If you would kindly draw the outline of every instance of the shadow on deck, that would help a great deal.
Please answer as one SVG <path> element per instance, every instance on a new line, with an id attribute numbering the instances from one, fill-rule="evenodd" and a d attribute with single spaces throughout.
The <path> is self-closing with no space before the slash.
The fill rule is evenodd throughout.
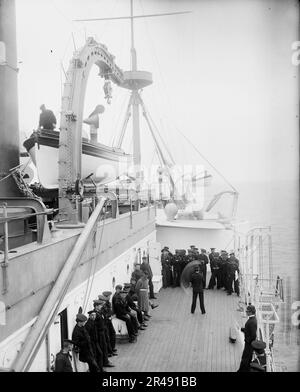
<path id="1" fill-rule="evenodd" d="M 185 293 L 181 288 L 164 288 L 157 294 L 159 307 L 152 311 L 152 317 L 148 323 L 148 329 L 140 331 L 136 344 L 121 343 L 117 346 L 119 355 L 113 359 L 114 368 L 105 368 L 109 372 L 235 372 L 239 367 L 243 346 L 242 333 L 239 334 L 237 341 L 233 344 L 229 342 L 229 328 L 237 322 L 241 325 L 241 312 L 237 311 L 238 307 L 238 299 L 235 294 L 229 296 L 222 290 L 205 290 L 205 299 L 206 315 L 201 314 L 198 301 L 196 310 L 194 314 L 190 314 L 192 292 Z"/>

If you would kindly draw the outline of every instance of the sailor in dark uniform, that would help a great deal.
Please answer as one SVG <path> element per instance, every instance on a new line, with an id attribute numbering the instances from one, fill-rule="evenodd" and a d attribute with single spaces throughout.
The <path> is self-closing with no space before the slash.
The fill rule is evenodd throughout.
<path id="1" fill-rule="evenodd" d="M 63 347 L 61 351 L 56 355 L 54 372 L 73 372 L 72 363 L 71 364 L 72 358 L 70 352 L 72 351 L 74 342 L 71 340 L 67 339 L 63 341 Z"/>
<path id="2" fill-rule="evenodd" d="M 39 124 L 38 128 L 40 129 L 53 130 L 56 126 L 57 121 L 55 116 L 53 112 L 51 110 L 47 109 L 46 108 L 44 104 L 43 103 L 40 107 L 41 112 L 39 118 Z"/>
<path id="3" fill-rule="evenodd" d="M 237 295 L 239 296 L 240 294 L 239 289 L 238 278 L 237 276 L 239 272 L 239 269 L 237 264 L 235 260 L 234 259 L 230 259 L 228 260 L 227 271 L 227 294 L 230 295 L 233 293 L 233 286 L 234 284 L 234 289 Z"/>
<path id="4" fill-rule="evenodd" d="M 267 365 L 265 349 L 267 344 L 263 341 L 258 340 L 254 340 L 251 344 L 252 347 L 254 351 L 254 359 L 250 364 L 250 371 L 253 372 L 266 372 L 267 370 Z"/>
<path id="5" fill-rule="evenodd" d="M 244 328 L 241 328 L 241 331 L 244 332 L 245 338 L 245 344 L 244 349 L 242 355 L 240 366 L 237 372 L 250 372 L 250 365 L 252 358 L 253 351 L 252 342 L 256 340 L 257 332 L 257 320 L 255 315 L 257 311 L 253 305 L 248 305 L 246 311 L 248 318 Z"/>
<path id="6" fill-rule="evenodd" d="M 203 289 L 204 285 L 203 275 L 200 271 L 200 267 L 196 266 L 194 273 L 191 275 L 190 282 L 192 286 L 193 292 L 193 298 L 191 308 L 191 313 L 195 312 L 197 297 L 199 294 L 200 306 L 200 307 L 202 314 L 205 314 L 204 297 Z"/>
<path id="7" fill-rule="evenodd" d="M 225 250 L 221 250 L 221 254 L 219 258 L 219 275 L 220 281 L 219 288 L 222 288 L 227 289 L 227 272 L 228 258 L 228 254 Z"/>
<path id="8" fill-rule="evenodd" d="M 109 361 L 108 356 L 108 349 L 107 340 L 106 329 L 105 320 L 104 316 L 102 312 L 102 308 L 105 304 L 106 300 L 104 297 L 100 299 L 98 296 L 98 299 L 93 301 L 94 307 L 95 312 L 96 310 L 96 316 L 95 323 L 96 325 L 99 342 L 99 344 L 103 354 L 103 367 L 114 367 L 114 365 Z"/>
<path id="9" fill-rule="evenodd" d="M 101 372 L 103 372 L 103 353 L 100 346 L 97 327 L 95 322 L 96 318 L 96 310 L 94 309 L 88 312 L 89 316 L 89 318 L 86 323 L 85 326 L 86 329 L 89 334 L 95 358 L 98 366 Z"/>
<path id="10" fill-rule="evenodd" d="M 143 272 L 148 274 L 149 295 L 149 298 L 152 299 L 157 299 L 154 294 L 154 289 L 152 280 L 153 276 L 153 273 L 150 265 L 149 260 L 147 256 L 143 256 L 142 259 L 141 267 L 140 267 Z"/>
<path id="11" fill-rule="evenodd" d="M 198 260 L 201 260 L 203 274 L 204 280 L 204 288 L 206 288 L 206 281 L 207 269 L 207 265 L 209 261 L 208 256 L 206 254 L 206 250 L 202 248 L 201 251 L 200 255 L 198 256 Z"/>
<path id="12" fill-rule="evenodd" d="M 173 255 L 170 252 L 168 247 L 164 247 L 161 252 L 162 252 L 161 256 L 162 274 L 162 279 L 163 287 L 165 288 L 170 286 L 171 284 L 171 264 Z"/>
<path id="13" fill-rule="evenodd" d="M 215 251 L 215 248 L 211 248 L 211 252 L 209 255 L 210 265 L 211 273 L 211 277 L 209 282 L 208 289 L 214 289 L 214 288 L 217 283 L 217 287 L 219 286 L 218 281 L 218 274 L 219 268 L 218 259 L 218 255 Z"/>
<path id="14" fill-rule="evenodd" d="M 89 370 L 91 373 L 100 372 L 100 370 L 97 364 L 94 354 L 89 334 L 86 329 L 85 326 L 87 319 L 86 315 L 80 314 L 76 314 L 76 324 L 73 331 L 72 336 L 72 340 L 76 346 L 79 350 L 79 361 L 87 363 L 89 367 Z"/>
<path id="15" fill-rule="evenodd" d="M 111 305 L 109 301 L 110 296 L 112 293 L 107 291 L 104 296 L 104 294 L 98 296 L 98 299 L 105 301 L 104 304 L 101 309 L 101 312 L 104 318 L 105 330 L 106 342 L 108 351 L 108 355 L 109 357 L 117 355 L 115 347 L 116 341 L 116 336 L 114 328 L 111 320 L 112 312 Z"/>
<path id="16" fill-rule="evenodd" d="M 171 264 L 173 268 L 172 267 L 173 275 L 173 283 L 172 287 L 176 287 L 180 286 L 180 282 L 181 264 L 181 258 L 178 248 L 177 250 L 176 248 L 174 257 L 172 258 L 172 262 Z"/>

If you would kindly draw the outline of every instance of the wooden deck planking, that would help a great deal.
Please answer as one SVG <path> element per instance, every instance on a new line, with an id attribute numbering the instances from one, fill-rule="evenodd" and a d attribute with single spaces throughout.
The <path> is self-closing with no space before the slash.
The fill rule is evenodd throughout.
<path id="1" fill-rule="evenodd" d="M 113 358 L 114 368 L 106 368 L 110 372 L 124 371 L 129 372 L 148 372 L 164 372 L 171 371 L 178 372 L 201 371 L 216 372 L 236 371 L 239 365 L 243 344 L 240 338 L 235 344 L 229 343 L 229 327 L 240 318 L 240 312 L 237 312 L 238 299 L 235 295 L 229 296 L 222 290 L 205 290 L 205 299 L 206 315 L 201 315 L 198 301 L 195 313 L 191 315 L 190 310 L 192 295 L 191 291 L 186 292 L 179 288 L 168 288 L 161 290 L 158 296 L 159 307 L 152 311 L 152 317 L 148 322 L 148 328 L 144 331 L 140 331 L 137 342 L 133 344 L 125 343 L 118 344 L 118 356 Z"/>

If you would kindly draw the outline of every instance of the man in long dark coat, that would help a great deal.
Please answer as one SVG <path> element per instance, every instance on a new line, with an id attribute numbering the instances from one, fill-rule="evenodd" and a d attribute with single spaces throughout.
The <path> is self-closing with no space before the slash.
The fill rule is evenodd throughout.
<path id="1" fill-rule="evenodd" d="M 192 273 L 190 280 L 192 286 L 193 292 L 193 299 L 191 309 L 191 313 L 195 312 L 197 297 L 199 296 L 200 303 L 200 307 L 202 314 L 206 314 L 204 303 L 204 293 L 203 295 L 204 281 L 203 275 L 200 271 L 200 267 L 196 266 L 194 273 Z"/>
<path id="2" fill-rule="evenodd" d="M 103 367 L 114 367 L 114 366 L 108 359 L 108 350 L 106 337 L 105 332 L 105 322 L 104 317 L 101 311 L 102 307 L 105 303 L 105 300 L 99 300 L 99 299 L 93 301 L 95 312 L 96 310 L 96 317 L 95 322 L 97 330 L 97 332 L 99 340 L 99 344 L 103 354 Z"/>
<path id="3" fill-rule="evenodd" d="M 252 342 L 256 339 L 257 333 L 257 327 L 256 310 L 253 305 L 248 305 L 246 311 L 248 318 L 244 328 L 241 328 L 241 331 L 244 332 L 245 338 L 245 344 L 244 349 L 242 355 L 240 366 L 238 372 L 250 372 L 250 364 L 252 359 L 253 351 Z"/>
<path id="4" fill-rule="evenodd" d="M 97 364 L 94 354 L 89 334 L 86 329 L 85 326 L 87 319 L 86 315 L 81 314 L 77 314 L 76 319 L 76 324 L 73 331 L 72 336 L 72 340 L 76 346 L 79 350 L 79 360 L 88 364 L 90 373 L 101 372 Z"/>
<path id="5" fill-rule="evenodd" d="M 208 256 L 206 254 L 206 250 L 202 248 L 201 251 L 200 255 L 198 256 L 198 260 L 201 260 L 202 266 L 203 275 L 204 281 L 204 288 L 206 288 L 206 281 L 207 269 L 207 265 L 209 262 Z"/>
<path id="6" fill-rule="evenodd" d="M 171 284 L 171 273 L 172 275 L 171 266 L 173 256 L 168 247 L 164 247 L 162 250 L 161 258 L 162 272 L 162 279 L 163 287 L 165 288 L 170 286 Z"/>
<path id="7" fill-rule="evenodd" d="M 116 345 L 116 333 L 112 323 L 112 314 L 113 314 L 112 310 L 112 306 L 110 302 L 110 298 L 112 294 L 112 292 L 108 291 L 106 291 L 101 294 L 106 298 L 106 301 L 102 308 L 102 312 L 104 316 L 107 329 L 108 333 L 109 341 L 112 355 L 117 355 L 116 352 L 117 352 Z"/>
<path id="8" fill-rule="evenodd" d="M 220 284 L 218 280 L 219 278 L 219 266 L 218 257 L 219 257 L 218 253 L 215 252 L 215 248 L 211 248 L 211 252 L 209 255 L 210 265 L 211 273 L 211 277 L 209 282 L 208 289 L 214 289 L 214 288 L 217 283 L 217 288 L 219 288 Z"/>
<path id="9" fill-rule="evenodd" d="M 85 323 L 85 327 L 91 339 L 91 342 L 95 358 L 99 368 L 102 373 L 103 371 L 103 353 L 100 346 L 99 341 L 98 333 L 95 321 L 96 319 L 96 310 L 92 310 L 88 312 L 89 316 L 89 320 L 88 318 L 86 325 Z"/>

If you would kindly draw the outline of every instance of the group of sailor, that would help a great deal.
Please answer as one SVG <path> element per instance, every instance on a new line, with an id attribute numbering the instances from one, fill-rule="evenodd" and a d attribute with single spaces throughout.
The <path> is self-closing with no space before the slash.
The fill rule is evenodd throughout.
<path id="1" fill-rule="evenodd" d="M 184 269 L 190 262 L 198 260 L 201 273 L 203 274 L 204 282 L 204 288 L 211 289 L 217 288 L 218 289 L 225 289 L 230 296 L 234 291 L 239 296 L 240 296 L 238 274 L 239 276 L 239 261 L 235 256 L 234 252 L 227 253 L 229 252 L 222 250 L 216 253 L 216 248 L 211 248 L 211 251 L 208 255 L 205 248 L 199 249 L 192 244 L 187 251 L 184 249 L 176 249 L 174 255 L 170 252 L 169 247 L 165 246 L 162 250 L 161 259 L 163 288 L 180 286 L 181 276 Z M 208 264 L 210 264 L 211 276 L 207 287 L 206 277 Z"/>
<path id="2" fill-rule="evenodd" d="M 127 329 L 129 342 L 132 343 L 136 342 L 139 330 L 145 330 L 147 327 L 146 321 L 150 320 L 149 308 L 155 309 L 158 305 L 153 303 L 150 299 L 156 299 L 153 292 L 152 273 L 148 257 L 144 255 L 142 264 L 136 264 L 132 273 L 130 282 L 123 285 L 116 285 L 114 295 L 109 291 L 105 291 L 101 294 L 93 302 L 93 309 L 87 312 L 88 317 L 82 313 L 76 314 L 76 324 L 73 330 L 72 336 L 72 340 L 65 339 L 62 349 L 56 356 L 54 372 L 72 372 L 73 370 L 70 353 L 73 350 L 79 354 L 79 361 L 87 363 L 91 373 L 100 372 L 105 372 L 104 367 L 114 367 L 109 358 L 117 355 L 116 342 L 116 332 L 112 320 L 113 313 L 116 318 L 125 322 Z"/>

